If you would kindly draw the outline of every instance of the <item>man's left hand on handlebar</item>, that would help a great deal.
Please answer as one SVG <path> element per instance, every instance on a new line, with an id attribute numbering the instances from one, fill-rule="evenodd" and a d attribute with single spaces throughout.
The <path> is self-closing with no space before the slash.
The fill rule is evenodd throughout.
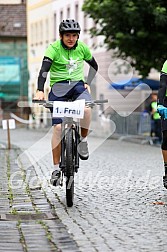
<path id="1" fill-rule="evenodd" d="M 45 92 L 41 91 L 37 90 L 36 93 L 35 98 L 34 96 L 33 100 L 45 100 L 44 93 Z"/>

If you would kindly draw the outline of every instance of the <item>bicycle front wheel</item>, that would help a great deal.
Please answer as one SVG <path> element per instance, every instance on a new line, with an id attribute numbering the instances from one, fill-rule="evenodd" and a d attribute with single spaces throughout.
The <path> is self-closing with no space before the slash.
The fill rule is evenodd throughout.
<path id="1" fill-rule="evenodd" d="M 69 128 L 67 133 L 66 136 L 66 200 L 68 208 L 73 206 L 74 194 L 74 145 L 73 132 L 72 128 Z"/>

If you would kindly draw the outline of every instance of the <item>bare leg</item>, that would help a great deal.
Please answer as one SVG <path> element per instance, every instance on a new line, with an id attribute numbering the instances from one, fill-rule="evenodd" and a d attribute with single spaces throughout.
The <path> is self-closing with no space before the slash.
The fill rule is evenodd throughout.
<path id="1" fill-rule="evenodd" d="M 163 160 L 164 158 L 164 163 L 167 163 L 167 150 L 162 150 Z"/>
<path id="2" fill-rule="evenodd" d="M 60 160 L 61 148 L 61 124 L 60 124 L 53 126 L 52 144 L 52 148 L 53 164 L 55 165 L 59 164 Z"/>
<path id="3" fill-rule="evenodd" d="M 86 137 L 88 134 L 90 124 L 91 120 L 91 108 L 85 108 L 84 114 L 84 118 L 83 119 L 82 118 L 80 122 L 81 128 L 81 135 L 82 137 Z"/>

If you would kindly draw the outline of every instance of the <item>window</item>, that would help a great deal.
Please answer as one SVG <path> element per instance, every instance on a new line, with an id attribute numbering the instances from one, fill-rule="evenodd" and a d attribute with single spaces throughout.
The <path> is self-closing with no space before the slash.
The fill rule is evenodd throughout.
<path id="1" fill-rule="evenodd" d="M 93 38 L 93 42 L 92 47 L 96 48 L 97 44 L 97 36 L 94 36 Z M 97 26 L 95 22 L 93 22 L 93 28 L 97 28 L 95 27 Z"/>
<path id="2" fill-rule="evenodd" d="M 104 111 L 104 104 L 102 104 L 104 103 L 100 104 L 100 108 L 98 108 L 102 111 Z M 100 100 L 103 100 L 104 98 L 104 94 L 100 94 L 99 97 Z"/>
<path id="3" fill-rule="evenodd" d="M 70 18 L 70 7 L 68 7 L 67 10 L 67 18 Z"/>
<path id="4" fill-rule="evenodd" d="M 56 40 L 57 30 L 57 16 L 55 12 L 54 15 L 54 31 L 53 32 L 54 36 L 54 40 Z"/>
<path id="5" fill-rule="evenodd" d="M 78 17 L 79 11 L 78 12 L 79 8 L 78 4 L 76 4 L 75 7 L 75 20 L 78 21 Z"/>
<path id="6" fill-rule="evenodd" d="M 49 38 L 49 30 L 48 19 L 46 19 L 45 22 L 45 40 L 46 44 L 48 44 Z"/>
<path id="7" fill-rule="evenodd" d="M 87 18 L 85 14 L 84 16 L 83 29 L 86 34 L 87 31 Z"/>
<path id="8" fill-rule="evenodd" d="M 43 24 L 41 20 L 39 23 L 39 43 L 42 44 L 43 40 Z"/>
<path id="9" fill-rule="evenodd" d="M 30 29 L 31 33 L 31 46 L 35 45 L 34 44 L 34 24 L 31 24 L 30 28 L 31 27 Z"/>
<path id="10" fill-rule="evenodd" d="M 36 23 L 37 27 L 37 31 L 36 29 L 37 36 L 37 40 L 36 43 L 39 44 L 40 42 L 40 23 L 38 22 Z"/>
<path id="11" fill-rule="evenodd" d="M 61 11 L 60 14 L 60 23 L 63 19 L 63 11 Z"/>
<path id="12" fill-rule="evenodd" d="M 35 41 L 34 41 L 36 44 L 37 46 L 38 40 L 38 33 L 37 35 L 38 30 L 37 32 L 38 28 L 37 23 L 35 23 L 35 29 L 34 33 L 35 37 Z"/>

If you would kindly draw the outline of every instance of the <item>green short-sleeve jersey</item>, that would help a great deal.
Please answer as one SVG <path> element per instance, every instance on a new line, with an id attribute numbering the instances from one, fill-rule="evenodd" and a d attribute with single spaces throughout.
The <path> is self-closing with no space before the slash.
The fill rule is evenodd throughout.
<path id="1" fill-rule="evenodd" d="M 167 73 L 167 59 L 164 63 L 162 68 L 162 72 Z"/>
<path id="2" fill-rule="evenodd" d="M 90 50 L 86 44 L 80 41 L 78 41 L 78 46 L 74 49 L 68 50 L 63 47 L 60 40 L 58 40 L 53 43 L 54 44 L 50 44 L 46 50 L 45 55 L 47 57 L 48 57 L 53 60 L 50 70 L 50 86 L 53 86 L 55 82 L 60 82 L 64 80 L 70 80 L 74 81 L 83 80 L 84 82 L 84 63 L 85 59 L 87 61 L 92 59 L 92 55 L 90 51 Z"/>

